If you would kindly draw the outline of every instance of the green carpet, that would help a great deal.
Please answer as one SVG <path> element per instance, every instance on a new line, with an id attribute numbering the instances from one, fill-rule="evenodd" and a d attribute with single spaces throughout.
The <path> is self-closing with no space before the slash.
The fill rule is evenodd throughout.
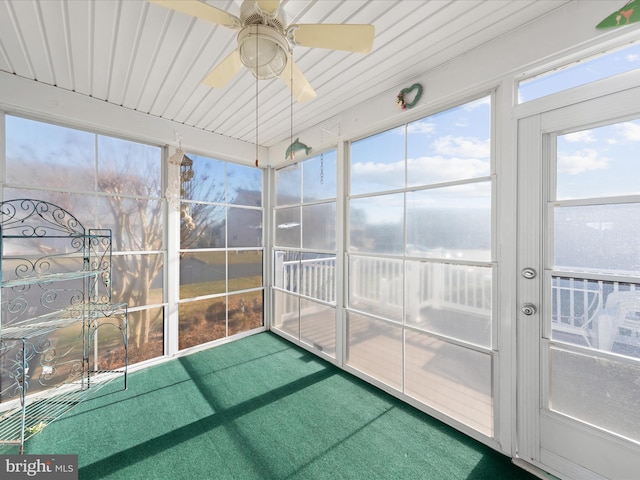
<path id="1" fill-rule="evenodd" d="M 131 374 L 128 391 L 117 390 L 117 384 L 110 385 L 29 440 L 26 445 L 26 453 L 59 454 L 78 454 L 80 479 L 362 479 L 530 479 L 535 478 L 511 464 L 510 459 L 479 443 L 271 333 L 263 333 L 181 358 Z"/>

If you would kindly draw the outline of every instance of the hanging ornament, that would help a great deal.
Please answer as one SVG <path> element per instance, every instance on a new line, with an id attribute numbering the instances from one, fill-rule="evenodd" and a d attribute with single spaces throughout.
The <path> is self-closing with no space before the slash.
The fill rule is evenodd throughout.
<path id="1" fill-rule="evenodd" d="M 621 8 L 605 18 L 595 27 L 598 29 L 603 29 L 619 27 L 640 21 L 640 0 L 631 0 Z"/>
<path id="2" fill-rule="evenodd" d="M 310 153 L 312 149 L 299 141 L 298 137 L 286 150 L 285 159 L 293 159 L 296 152 L 300 151 L 304 151 L 306 156 Z"/>
<path id="3" fill-rule="evenodd" d="M 181 181 L 180 168 L 185 157 L 185 153 L 181 144 L 181 140 L 179 140 L 179 145 L 175 153 L 168 158 L 168 177 L 170 181 L 165 194 L 169 205 L 177 211 L 180 209 L 180 201 Z"/>
<path id="4" fill-rule="evenodd" d="M 410 109 L 414 107 L 420 99 L 423 92 L 423 88 L 421 84 L 415 82 L 411 87 L 405 88 L 401 90 L 397 97 L 397 102 L 403 110 Z M 407 102 L 406 96 L 411 94 L 415 89 L 416 91 L 415 96 L 411 102 Z"/>

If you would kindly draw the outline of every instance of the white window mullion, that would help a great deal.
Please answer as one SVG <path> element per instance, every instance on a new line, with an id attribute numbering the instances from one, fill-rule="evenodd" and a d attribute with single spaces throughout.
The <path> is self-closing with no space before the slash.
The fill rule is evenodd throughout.
<path id="1" fill-rule="evenodd" d="M 165 337 L 165 355 L 172 356 L 178 352 L 179 348 L 178 337 L 179 333 L 178 318 L 178 305 L 180 286 L 180 238 L 181 222 L 180 211 L 164 199 L 167 211 L 165 228 L 166 236 L 166 249 L 164 285 L 166 307 L 164 331 Z M 175 148 L 171 148 L 168 152 L 165 148 L 163 163 L 163 177 L 165 181 L 165 192 L 167 185 L 179 184 L 180 168 L 170 169 L 166 158 L 175 153 Z M 172 178 L 175 174 L 179 178 Z"/>

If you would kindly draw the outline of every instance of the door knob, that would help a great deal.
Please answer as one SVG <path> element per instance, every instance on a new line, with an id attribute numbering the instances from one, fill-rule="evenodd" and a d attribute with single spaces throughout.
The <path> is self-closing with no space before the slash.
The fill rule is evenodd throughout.
<path id="1" fill-rule="evenodd" d="M 530 303 L 526 303 L 521 306 L 521 309 L 522 313 L 528 316 L 534 315 L 537 311 L 537 309 L 535 305 Z"/>

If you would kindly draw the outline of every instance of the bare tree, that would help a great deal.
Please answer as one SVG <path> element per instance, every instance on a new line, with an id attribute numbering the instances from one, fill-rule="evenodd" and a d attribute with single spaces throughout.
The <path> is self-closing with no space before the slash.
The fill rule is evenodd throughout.
<path id="1" fill-rule="evenodd" d="M 97 178 L 97 185 L 99 190 L 109 194 L 102 203 L 98 203 L 97 212 L 101 223 L 112 227 L 114 243 L 113 249 L 118 252 L 147 252 L 162 249 L 164 226 L 162 200 L 158 197 L 160 190 L 160 168 L 147 168 L 148 164 L 137 158 L 135 148 L 127 148 L 125 143 L 123 148 L 110 149 L 106 147 L 100 151 L 101 155 L 110 160 L 101 162 Z M 131 305 L 148 305 L 151 286 L 163 268 L 163 259 L 160 254 L 138 254 L 114 256 L 112 261 L 113 289 L 114 298 Z M 149 338 L 152 328 L 152 319 L 149 309 L 138 312 L 139 318 L 134 325 L 130 340 L 134 347 L 140 349 L 149 342 Z"/>

